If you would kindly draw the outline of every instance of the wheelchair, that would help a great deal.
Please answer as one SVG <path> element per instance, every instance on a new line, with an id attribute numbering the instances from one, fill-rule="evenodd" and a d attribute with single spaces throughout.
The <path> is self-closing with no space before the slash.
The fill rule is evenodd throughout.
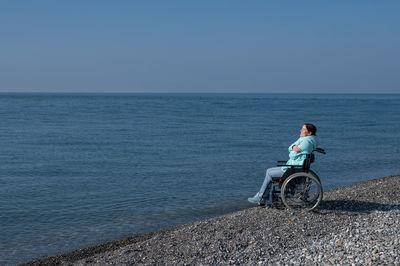
<path id="1" fill-rule="evenodd" d="M 277 202 L 280 202 L 284 204 L 286 208 L 294 210 L 307 211 L 311 211 L 318 207 L 322 200 L 323 196 L 323 191 L 320 179 L 316 173 L 309 168 L 315 160 L 314 152 L 318 152 L 326 155 L 325 149 L 317 148 L 306 156 L 303 165 L 286 165 L 286 161 L 279 161 L 277 166 L 288 167 L 282 177 L 278 178 L 273 178 L 270 184 L 264 192 L 264 193 L 261 197 L 264 201 L 259 205 L 271 205 Z"/>

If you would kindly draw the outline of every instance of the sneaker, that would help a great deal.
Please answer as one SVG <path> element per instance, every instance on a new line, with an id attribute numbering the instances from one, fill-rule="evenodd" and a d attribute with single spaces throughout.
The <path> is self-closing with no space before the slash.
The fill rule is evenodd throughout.
<path id="1" fill-rule="evenodd" d="M 256 195 L 250 198 L 248 198 L 248 202 L 252 203 L 257 204 L 260 202 L 261 198 L 261 194 L 259 193 L 256 194 Z"/>

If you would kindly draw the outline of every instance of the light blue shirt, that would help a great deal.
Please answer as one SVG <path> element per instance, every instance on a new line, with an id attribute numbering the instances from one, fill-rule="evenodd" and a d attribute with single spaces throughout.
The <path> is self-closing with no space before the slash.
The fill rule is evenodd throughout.
<path id="1" fill-rule="evenodd" d="M 311 153 L 313 150 L 317 148 L 318 142 L 317 137 L 313 135 L 311 136 L 307 136 L 301 137 L 295 142 L 289 146 L 288 151 L 289 149 L 289 159 L 286 164 L 291 165 L 303 165 L 304 160 L 306 159 L 306 155 Z M 291 148 L 295 145 L 299 145 L 298 146 L 301 150 L 302 151 L 298 153 Z M 289 167 L 282 167 L 282 170 L 286 171 Z"/>

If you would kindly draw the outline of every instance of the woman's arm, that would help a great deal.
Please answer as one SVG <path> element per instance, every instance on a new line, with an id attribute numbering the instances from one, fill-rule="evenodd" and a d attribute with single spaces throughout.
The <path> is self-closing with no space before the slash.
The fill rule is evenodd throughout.
<path id="1" fill-rule="evenodd" d="M 302 150 L 297 146 L 299 145 L 294 145 L 292 146 L 292 150 L 293 150 L 298 153 L 300 153 Z"/>
<path id="2" fill-rule="evenodd" d="M 296 152 L 297 153 L 303 152 L 303 151 L 307 153 L 307 154 L 311 153 L 314 148 L 314 146 L 316 146 L 314 142 L 307 140 L 305 140 L 300 143 L 292 146 L 292 150 Z"/>
<path id="3" fill-rule="evenodd" d="M 300 142 L 300 138 L 297 140 L 288 147 L 288 151 L 290 152 L 295 150 L 293 148 L 294 146 L 298 146 L 298 145 Z"/>

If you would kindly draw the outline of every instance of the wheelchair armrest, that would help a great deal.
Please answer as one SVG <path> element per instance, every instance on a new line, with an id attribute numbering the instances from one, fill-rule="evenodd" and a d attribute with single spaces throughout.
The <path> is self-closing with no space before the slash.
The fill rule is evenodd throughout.
<path id="1" fill-rule="evenodd" d="M 277 161 L 277 165 L 278 167 L 281 166 L 286 166 L 286 162 L 288 161 Z"/>

